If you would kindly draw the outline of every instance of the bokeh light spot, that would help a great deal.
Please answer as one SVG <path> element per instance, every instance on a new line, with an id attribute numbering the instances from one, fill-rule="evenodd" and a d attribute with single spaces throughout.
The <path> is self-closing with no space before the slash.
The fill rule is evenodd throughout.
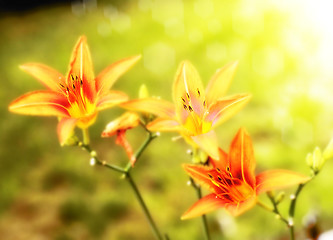
<path id="1" fill-rule="evenodd" d="M 144 67 L 147 69 L 151 72 L 158 75 L 164 73 L 169 70 L 174 66 L 175 62 L 175 50 L 167 44 L 159 42 L 161 43 L 156 43 L 149 47 L 143 50 L 143 57 Z"/>

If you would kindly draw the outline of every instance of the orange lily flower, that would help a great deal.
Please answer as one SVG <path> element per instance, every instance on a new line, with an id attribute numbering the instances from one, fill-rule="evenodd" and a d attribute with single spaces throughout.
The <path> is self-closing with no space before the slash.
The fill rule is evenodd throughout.
<path id="1" fill-rule="evenodd" d="M 228 97 L 223 97 L 231 81 L 237 66 L 237 62 L 233 62 L 218 70 L 209 83 L 205 91 L 199 75 L 193 65 L 187 61 L 180 63 L 173 86 L 173 96 L 174 104 L 157 98 L 149 98 L 133 100 L 123 104 L 120 106 L 133 110 L 147 112 L 158 116 L 159 117 L 147 125 L 147 128 L 152 131 L 176 131 L 180 133 L 188 143 L 195 147 L 199 146 L 213 158 L 218 159 L 219 157 L 217 139 L 215 133 L 212 129 L 226 120 L 242 108 L 250 100 L 250 95 L 246 94 L 240 94 Z"/>
<path id="2" fill-rule="evenodd" d="M 60 118 L 57 131 L 60 143 L 63 144 L 73 131 L 75 126 L 85 129 L 95 122 L 98 111 L 108 108 L 128 100 L 127 95 L 122 92 L 109 90 L 116 80 L 133 65 L 137 62 L 140 56 L 134 56 L 116 62 L 112 64 L 104 70 L 96 77 L 94 75 L 92 62 L 90 53 L 85 36 L 81 36 L 78 41 L 73 50 L 68 73 L 65 77 L 57 71 L 47 66 L 37 63 L 30 63 L 20 66 L 20 68 L 34 77 L 47 87 L 47 90 L 43 90 L 30 92 L 18 98 L 9 105 L 9 110 L 15 113 L 30 115 L 47 116 L 56 116 Z"/>
<path id="3" fill-rule="evenodd" d="M 258 195 L 265 192 L 290 186 L 308 181 L 309 177 L 303 175 L 298 173 L 286 170 L 271 170 L 263 172 L 255 176 L 255 161 L 251 139 L 244 129 L 240 129 L 234 138 L 231 144 L 229 154 L 220 149 L 220 160 L 209 159 L 210 166 L 202 166 L 187 164 L 184 165 L 186 172 L 199 183 L 208 188 L 212 193 L 200 199 L 186 212 L 182 215 L 181 219 L 187 219 L 199 216 L 220 208 L 225 208 L 231 215 L 235 216 L 240 215 L 254 206 Z"/>
<path id="4" fill-rule="evenodd" d="M 138 115 L 134 113 L 128 112 L 126 112 L 118 118 L 108 123 L 105 129 L 102 133 L 102 137 L 110 137 L 117 134 L 116 143 L 124 148 L 129 158 L 132 165 L 133 167 L 135 163 L 136 162 L 136 158 L 133 152 L 132 148 L 130 144 L 127 140 L 125 134 L 126 136 L 126 131 L 139 125 L 140 121 L 140 119 Z"/>

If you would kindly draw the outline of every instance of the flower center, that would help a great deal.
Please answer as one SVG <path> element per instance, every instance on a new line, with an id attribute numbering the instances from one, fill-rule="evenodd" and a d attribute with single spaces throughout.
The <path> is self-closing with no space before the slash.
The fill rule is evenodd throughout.
<path id="1" fill-rule="evenodd" d="M 81 123 L 84 125 L 90 125 L 95 118 L 96 112 L 96 107 L 95 103 L 91 103 L 89 99 L 85 96 L 83 87 L 84 87 L 82 79 L 77 76 L 72 75 L 71 73 L 70 78 L 66 86 L 60 83 L 60 87 L 62 88 L 63 92 L 67 99 L 69 104 L 68 111 L 72 118 L 79 118 Z"/>
<path id="2" fill-rule="evenodd" d="M 181 101 L 184 109 L 183 113 L 185 120 L 183 125 L 191 134 L 192 135 L 197 135 L 205 133 L 210 131 L 212 123 L 204 120 L 206 115 L 209 113 L 207 106 L 206 101 L 204 97 L 201 93 L 198 87 L 195 92 L 186 92 L 182 98 L 181 96 Z"/>
<path id="3" fill-rule="evenodd" d="M 216 168 L 214 172 L 208 173 L 209 178 L 210 177 L 211 181 L 217 188 L 218 189 L 215 188 L 217 196 L 218 197 L 225 200 L 229 200 L 231 202 L 235 202 L 237 203 L 242 202 L 246 200 L 251 197 L 254 193 L 254 189 L 245 182 L 233 177 L 230 171 L 229 167 L 227 167 L 225 171 L 221 172 L 220 168 Z"/>

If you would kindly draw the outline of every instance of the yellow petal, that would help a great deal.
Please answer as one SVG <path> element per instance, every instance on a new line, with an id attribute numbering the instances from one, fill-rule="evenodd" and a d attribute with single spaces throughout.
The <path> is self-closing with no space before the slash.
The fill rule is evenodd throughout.
<path id="1" fill-rule="evenodd" d="M 222 98 L 227 90 L 232 80 L 238 64 L 237 60 L 228 64 L 222 68 L 217 70 L 217 71 L 212 78 L 209 83 L 206 89 L 206 99 L 208 106 L 211 102 L 212 103 L 218 99 Z"/>
<path id="2" fill-rule="evenodd" d="M 219 160 L 219 151 L 217 139 L 216 135 L 214 131 L 211 131 L 207 133 L 194 136 L 191 137 L 194 142 L 204 151 L 211 157 L 214 159 Z"/>
<path id="3" fill-rule="evenodd" d="M 306 182 L 310 179 L 309 177 L 299 173 L 287 170 L 270 170 L 261 173 L 256 176 L 256 182 L 257 186 L 256 190 L 258 195 L 259 194 L 268 191 L 279 189 L 295 185 Z"/>
<path id="4" fill-rule="evenodd" d="M 212 126 L 214 127 L 222 123 L 227 120 L 235 114 L 242 108 L 243 108 L 248 101 L 249 101 L 251 96 L 248 94 L 238 94 L 240 95 L 236 95 L 224 98 L 220 100 L 219 100 L 210 106 L 209 111 L 209 113 L 204 120 L 212 122 Z"/>
<path id="5" fill-rule="evenodd" d="M 116 80 L 133 66 L 141 57 L 140 55 L 136 55 L 138 56 L 129 57 L 116 62 L 112 64 L 101 72 L 96 78 L 96 90 L 101 93 L 103 92 L 107 92 L 112 86 Z"/>
<path id="6" fill-rule="evenodd" d="M 104 110 L 104 109 L 112 107 L 119 104 L 127 101 L 128 100 L 128 96 L 124 93 L 119 91 L 109 91 L 109 92 L 98 99 L 97 106 L 98 111 Z"/>
<path id="7" fill-rule="evenodd" d="M 173 86 L 173 99 L 175 104 L 177 116 L 180 122 L 185 123 L 186 119 L 192 110 L 196 114 L 201 117 L 204 113 L 204 106 L 205 94 L 202 82 L 201 82 L 199 74 L 191 63 L 187 61 L 183 61 L 180 65 L 177 71 L 175 79 Z"/>
<path id="8" fill-rule="evenodd" d="M 173 118 L 175 117 L 175 113 L 174 106 L 173 104 L 167 101 L 161 99 L 153 98 L 146 98 L 144 99 L 138 99 L 129 101 L 122 104 L 121 103 L 121 107 L 134 111 L 136 111 L 150 113 L 157 116 L 164 118 Z"/>
<path id="9" fill-rule="evenodd" d="M 67 109 L 68 103 L 64 96 L 58 93 L 49 91 L 33 91 L 35 92 L 30 92 L 22 96 L 15 100 L 9 105 L 9 109 L 11 112 L 28 115 L 47 116 L 51 116 L 68 117 L 69 115 Z"/>
<path id="10" fill-rule="evenodd" d="M 77 122 L 77 119 L 71 118 L 64 118 L 60 120 L 57 127 L 57 132 L 59 141 L 62 146 L 64 145 L 67 140 L 73 133 L 73 131 Z"/>
<path id="11" fill-rule="evenodd" d="M 215 194 L 210 194 L 206 196 L 197 201 L 197 202 L 181 216 L 181 219 L 184 220 L 200 216 L 217 209 L 225 206 L 226 202 L 220 198 L 217 198 Z"/>
<path id="12" fill-rule="evenodd" d="M 64 85 L 65 81 L 65 79 L 63 75 L 57 71 L 45 65 L 37 63 L 28 63 L 20 66 L 21 69 L 34 77 L 47 87 L 52 90 L 55 91 L 62 92 L 62 90 L 60 84 Z"/>
<path id="13" fill-rule="evenodd" d="M 172 119 L 166 118 L 158 118 L 148 124 L 147 127 L 150 131 L 157 132 L 161 131 L 165 132 L 168 131 L 172 132 L 174 131 L 178 132 L 181 131 L 181 127 L 178 122 Z"/>
<path id="14" fill-rule="evenodd" d="M 72 86 L 73 78 L 75 81 L 77 76 L 81 82 L 82 79 L 82 85 L 84 94 L 91 102 L 95 102 L 94 101 L 96 94 L 94 74 L 93 70 L 93 66 L 90 53 L 89 48 L 87 44 L 85 36 L 81 36 L 75 46 L 73 50 L 71 59 L 70 63 L 70 67 L 67 78 L 67 84 Z"/>

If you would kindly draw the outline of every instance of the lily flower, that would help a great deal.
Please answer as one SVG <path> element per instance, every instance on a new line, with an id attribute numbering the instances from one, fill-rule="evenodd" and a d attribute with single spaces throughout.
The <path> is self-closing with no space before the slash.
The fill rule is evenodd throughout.
<path id="1" fill-rule="evenodd" d="M 232 79 L 237 66 L 237 62 L 233 62 L 218 70 L 212 78 L 205 91 L 198 73 L 192 64 L 187 61 L 183 61 L 179 67 L 173 85 L 173 98 L 174 104 L 167 101 L 155 98 L 147 98 L 134 100 L 121 104 L 121 106 L 128 109 L 150 113 L 159 117 L 146 126 L 151 131 L 175 131 L 180 133 L 188 143 L 195 147 L 199 147 L 215 159 L 219 158 L 217 138 L 213 129 L 236 113 L 250 100 L 250 94 L 240 94 L 227 97 L 223 97 Z"/>
<path id="2" fill-rule="evenodd" d="M 71 134 L 76 126 L 83 129 L 87 128 L 94 123 L 99 111 L 112 107 L 128 100 L 127 94 L 119 91 L 109 90 L 118 78 L 139 60 L 140 56 L 135 56 L 120 60 L 112 64 L 104 70 L 96 77 L 94 75 L 93 66 L 90 53 L 85 36 L 81 36 L 73 49 L 72 55 L 69 66 L 69 70 L 66 76 L 51 68 L 45 65 L 37 63 L 28 63 L 20 66 L 21 69 L 34 77 L 47 87 L 47 90 L 42 90 L 30 92 L 18 98 L 9 105 L 9 109 L 11 112 L 28 115 L 47 116 L 56 116 L 60 119 L 57 130 L 59 140 L 62 145 Z"/>
<path id="3" fill-rule="evenodd" d="M 286 170 L 269 170 L 261 173 L 255 176 L 255 159 L 251 140 L 248 134 L 241 128 L 234 138 L 230 146 L 229 155 L 220 148 L 220 160 L 209 159 L 210 166 L 204 166 L 185 164 L 184 168 L 189 175 L 204 187 L 207 187 L 211 193 L 197 201 L 189 210 L 182 215 L 181 219 L 187 219 L 199 216 L 220 208 L 225 208 L 232 216 L 237 216 L 252 208 L 256 203 L 257 196 L 262 193 L 273 190 L 287 187 L 308 181 L 310 178 L 304 175 L 294 172 Z"/>
<path id="4" fill-rule="evenodd" d="M 128 112 L 126 112 L 118 118 L 108 123 L 105 129 L 102 133 L 102 137 L 110 137 L 116 135 L 117 135 L 116 142 L 116 143 L 124 148 L 128 156 L 133 167 L 136 161 L 136 158 L 133 152 L 133 150 L 129 142 L 127 141 L 126 136 L 126 131 L 139 125 L 140 121 L 140 119 L 138 115 L 134 113 Z"/>

